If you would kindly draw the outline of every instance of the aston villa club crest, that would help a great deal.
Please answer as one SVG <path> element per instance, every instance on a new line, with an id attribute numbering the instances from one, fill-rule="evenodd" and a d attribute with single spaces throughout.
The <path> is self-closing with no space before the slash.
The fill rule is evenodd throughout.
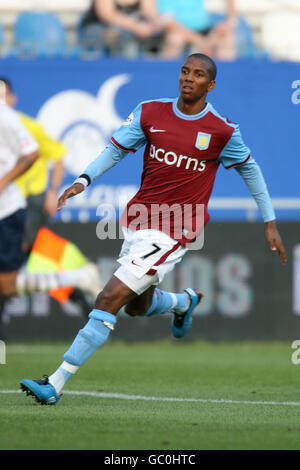
<path id="1" fill-rule="evenodd" d="M 202 132 L 198 132 L 198 133 L 195 145 L 199 150 L 205 150 L 208 148 L 211 138 L 211 134 L 204 133 Z"/>

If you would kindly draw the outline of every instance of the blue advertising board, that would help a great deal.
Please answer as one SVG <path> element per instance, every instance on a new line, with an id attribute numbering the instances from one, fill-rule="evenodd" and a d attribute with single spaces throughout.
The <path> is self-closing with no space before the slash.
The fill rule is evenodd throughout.
<path id="1" fill-rule="evenodd" d="M 166 97 L 176 97 L 178 93 L 178 78 L 181 61 L 100 59 L 96 61 L 66 60 L 26 60 L 6 59 L 0 61 L 0 75 L 10 78 L 18 98 L 18 109 L 38 119 L 50 135 L 65 142 L 68 148 L 68 153 L 65 158 L 66 175 L 64 185 L 69 185 L 100 152 L 105 146 L 114 130 L 118 128 L 138 103 L 145 100 Z M 209 100 L 220 113 L 240 125 L 244 140 L 262 169 L 279 219 L 300 220 L 300 200 L 299 187 L 300 165 L 299 147 L 300 97 L 300 64 L 274 63 L 259 61 L 239 61 L 232 63 L 218 63 L 217 87 L 209 96 Z M 134 155 L 130 155 L 99 179 L 80 196 L 71 200 L 58 217 L 65 221 L 89 221 L 98 219 L 97 208 L 100 202 L 112 203 L 116 209 L 123 207 L 139 186 L 142 167 L 142 149 Z M 211 220 L 255 220 L 259 214 L 246 186 L 235 170 L 227 171 L 220 167 L 210 205 Z"/>

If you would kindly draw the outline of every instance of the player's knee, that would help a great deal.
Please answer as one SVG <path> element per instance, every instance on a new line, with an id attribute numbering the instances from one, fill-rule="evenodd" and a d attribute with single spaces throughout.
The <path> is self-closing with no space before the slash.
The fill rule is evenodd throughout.
<path id="1" fill-rule="evenodd" d="M 98 309 L 106 311 L 106 306 L 112 304 L 110 303 L 114 300 L 114 296 L 112 291 L 104 289 L 98 295 L 96 299 L 95 304 Z"/>
<path id="2" fill-rule="evenodd" d="M 140 309 L 139 309 L 135 307 L 129 306 L 131 305 L 126 305 L 125 310 L 124 308 L 125 312 L 126 313 L 131 317 L 136 317 L 136 316 L 141 314 Z"/>
<path id="3" fill-rule="evenodd" d="M 0 296 L 6 298 L 6 297 L 10 297 L 12 295 L 11 290 L 10 288 L 3 283 L 0 282 Z"/>
<path id="4" fill-rule="evenodd" d="M 124 309 L 126 314 L 127 313 L 129 316 L 136 317 L 134 316 L 144 315 L 150 306 L 150 304 L 143 302 L 144 303 L 136 304 L 127 304 Z"/>
<path id="5" fill-rule="evenodd" d="M 15 295 L 15 286 L 11 281 L 10 283 L 10 279 L 7 275 L 3 274 L 0 274 L 0 296 L 3 297 L 10 297 L 14 295 Z"/>

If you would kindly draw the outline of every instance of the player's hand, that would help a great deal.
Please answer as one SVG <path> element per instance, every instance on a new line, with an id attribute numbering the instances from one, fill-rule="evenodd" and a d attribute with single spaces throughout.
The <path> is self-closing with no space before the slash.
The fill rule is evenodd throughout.
<path id="1" fill-rule="evenodd" d="M 272 222 L 266 222 L 266 236 L 270 246 L 271 250 L 275 252 L 276 250 L 278 255 L 281 259 L 282 264 L 285 265 L 287 261 L 287 259 L 285 249 L 280 236 L 277 229 L 275 221 L 270 221 Z"/>
<path id="2" fill-rule="evenodd" d="M 62 196 L 59 197 L 57 205 L 57 209 L 59 212 L 66 203 L 67 199 L 72 197 L 84 191 L 85 187 L 83 184 L 79 183 L 75 183 L 70 187 L 66 189 L 62 195 Z"/>

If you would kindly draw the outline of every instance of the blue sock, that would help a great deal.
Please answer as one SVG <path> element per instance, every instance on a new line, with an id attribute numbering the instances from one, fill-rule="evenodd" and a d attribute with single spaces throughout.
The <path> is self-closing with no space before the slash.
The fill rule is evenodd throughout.
<path id="1" fill-rule="evenodd" d="M 189 303 L 188 296 L 185 294 L 170 293 L 156 288 L 154 292 L 151 305 L 147 312 L 143 315 L 148 317 L 156 315 L 165 313 L 172 309 L 179 313 L 186 311 L 188 309 Z"/>
<path id="2" fill-rule="evenodd" d="M 107 339 L 111 330 L 116 322 L 116 317 L 110 313 L 96 309 L 94 309 L 89 315 L 89 320 L 83 329 L 79 331 L 73 343 L 64 356 L 64 360 L 69 363 L 76 366 L 80 366 L 101 346 L 102 346 Z"/>

